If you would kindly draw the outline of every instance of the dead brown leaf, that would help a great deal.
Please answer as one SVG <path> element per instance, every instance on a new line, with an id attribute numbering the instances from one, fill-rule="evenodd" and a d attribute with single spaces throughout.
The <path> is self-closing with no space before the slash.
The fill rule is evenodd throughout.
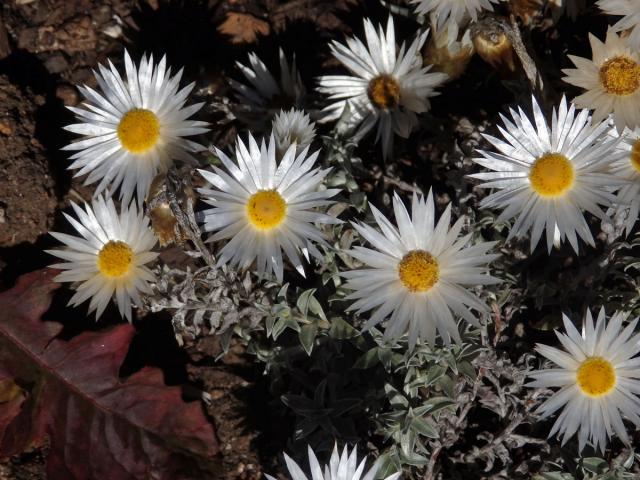
<path id="1" fill-rule="evenodd" d="M 269 24 L 265 21 L 248 14 L 236 12 L 229 12 L 224 22 L 218 27 L 218 31 L 223 34 L 227 35 L 231 37 L 231 43 L 237 44 L 248 43 L 254 43 L 259 35 L 265 36 L 269 34 L 270 30 Z"/>

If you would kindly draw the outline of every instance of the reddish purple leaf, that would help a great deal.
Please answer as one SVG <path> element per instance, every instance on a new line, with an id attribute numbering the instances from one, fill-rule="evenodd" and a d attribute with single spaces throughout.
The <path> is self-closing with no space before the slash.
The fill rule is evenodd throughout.
<path id="1" fill-rule="evenodd" d="M 36 271 L 21 277 L 14 288 L 0 295 L 0 443 L 0 456 L 12 455 L 48 437 L 51 446 L 46 468 L 50 478 L 79 479 L 127 479 L 140 478 L 165 479 L 200 478 L 213 465 L 212 461 L 219 450 L 211 424 L 206 419 L 198 402 L 184 403 L 179 387 L 169 387 L 164 384 L 162 372 L 155 368 L 145 368 L 124 380 L 119 378 L 118 373 L 135 332 L 130 325 L 121 325 L 103 332 L 85 332 L 68 341 L 55 338 L 62 326 L 54 322 L 44 322 L 39 318 L 49 307 L 56 284 L 51 281 L 56 272 Z"/>

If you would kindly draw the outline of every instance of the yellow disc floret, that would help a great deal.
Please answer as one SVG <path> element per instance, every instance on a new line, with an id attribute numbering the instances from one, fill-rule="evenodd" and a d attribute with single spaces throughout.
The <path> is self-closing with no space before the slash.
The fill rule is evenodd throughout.
<path id="1" fill-rule="evenodd" d="M 398 264 L 399 277 L 403 285 L 411 292 L 425 292 L 434 286 L 437 282 L 439 278 L 439 266 L 437 260 L 430 253 L 423 250 L 413 250 L 406 254 Z"/>
<path id="2" fill-rule="evenodd" d="M 592 397 L 597 397 L 608 394 L 616 385 L 616 374 L 613 365 L 607 360 L 601 357 L 589 357 L 581 363 L 577 371 L 577 384 L 581 391 L 585 394 Z"/>
<path id="3" fill-rule="evenodd" d="M 247 213 L 250 223 L 259 230 L 269 230 L 274 228 L 281 224 L 285 218 L 286 212 L 286 202 L 278 192 L 274 190 L 261 190 L 252 195 L 247 202 Z"/>
<path id="4" fill-rule="evenodd" d="M 639 174 L 640 172 L 640 139 L 635 141 L 632 147 L 632 148 L 630 156 L 630 160 L 633 167 Z"/>
<path id="5" fill-rule="evenodd" d="M 625 96 L 635 93 L 640 87 L 640 65 L 629 57 L 618 56 L 605 61 L 600 68 L 599 76 L 603 87 L 606 92 L 614 95 Z"/>
<path id="6" fill-rule="evenodd" d="M 160 125 L 157 116 L 149 110 L 143 109 L 131 109 L 122 118 L 117 129 L 117 135 L 123 147 L 130 152 L 137 154 L 143 153 L 154 147 L 158 141 L 160 136 Z"/>
<path id="7" fill-rule="evenodd" d="M 540 196 L 547 197 L 558 197 L 564 195 L 572 186 L 574 182 L 574 168 L 572 164 L 564 155 L 556 153 L 548 153 L 539 158 L 534 162 L 529 175 L 529 179 L 532 187 Z"/>
<path id="8" fill-rule="evenodd" d="M 111 278 L 120 277 L 128 273 L 131 267 L 133 259 L 133 252 L 129 245 L 125 242 L 112 240 L 106 243 L 98 253 L 97 265 L 100 272 L 104 275 Z"/>
<path id="9" fill-rule="evenodd" d="M 375 107 L 384 110 L 392 109 L 397 107 L 400 101 L 400 87 L 397 81 L 390 75 L 380 75 L 380 76 L 373 78 L 369 83 L 367 90 L 368 97 Z"/>

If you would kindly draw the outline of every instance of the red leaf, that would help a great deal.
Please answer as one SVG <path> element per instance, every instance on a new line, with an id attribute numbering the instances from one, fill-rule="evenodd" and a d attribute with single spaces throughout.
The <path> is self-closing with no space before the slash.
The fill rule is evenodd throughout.
<path id="1" fill-rule="evenodd" d="M 169 387 L 164 384 L 162 372 L 155 368 L 145 368 L 124 380 L 119 378 L 118 373 L 135 332 L 130 325 L 121 325 L 103 332 L 85 332 L 68 341 L 55 338 L 62 326 L 54 322 L 44 322 L 39 318 L 49 307 L 53 290 L 58 286 L 51 281 L 55 271 L 36 271 L 21 277 L 14 288 L 0 295 L 0 456 L 12 455 L 48 437 L 51 445 L 46 469 L 51 479 L 130 479 L 139 478 L 162 479 L 201 478 L 202 472 L 212 465 L 212 459 L 219 451 L 212 426 L 206 419 L 198 402 L 184 403 L 179 387 Z"/>

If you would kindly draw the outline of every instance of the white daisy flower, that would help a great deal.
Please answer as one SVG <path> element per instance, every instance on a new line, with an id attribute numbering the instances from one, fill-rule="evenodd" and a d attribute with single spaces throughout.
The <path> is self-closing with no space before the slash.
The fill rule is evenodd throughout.
<path id="1" fill-rule="evenodd" d="M 324 466 L 324 473 L 313 451 L 309 445 L 308 449 L 308 453 L 310 473 L 311 480 L 375 480 L 376 476 L 381 465 L 378 461 L 373 465 L 367 473 L 363 475 L 366 461 L 366 457 L 358 463 L 356 447 L 349 453 L 346 444 L 340 456 L 336 445 L 333 450 L 329 463 Z M 284 456 L 290 476 L 291 480 L 309 480 L 309 478 L 298 465 L 285 452 Z M 386 477 L 384 480 L 395 480 L 399 478 L 401 473 L 399 472 Z M 275 478 L 265 473 L 267 480 L 276 480 Z"/>
<path id="2" fill-rule="evenodd" d="M 618 193 L 615 208 L 615 219 L 624 219 L 624 227 L 628 236 L 630 234 L 638 218 L 640 211 L 640 128 L 634 131 L 624 130 L 622 137 L 622 142 L 618 145 L 618 149 L 622 151 L 623 157 L 612 163 L 612 173 L 628 182 L 622 185 Z M 610 133 L 617 139 L 618 135 L 614 128 Z"/>
<path id="3" fill-rule="evenodd" d="M 615 313 L 606 326 L 604 309 L 601 309 L 595 325 L 590 311 L 587 312 L 581 335 L 569 318 L 563 315 L 566 333 L 555 332 L 565 349 L 561 350 L 549 346 L 537 344 L 536 351 L 560 367 L 540 370 L 528 374 L 535 379 L 528 387 L 562 387 L 539 407 L 538 412 L 545 418 L 562 409 L 549 435 L 562 436 L 562 445 L 578 431 L 579 451 L 583 449 L 587 441 L 604 452 L 607 441 L 614 433 L 628 446 L 630 441 L 622 420 L 622 415 L 640 428 L 640 399 L 637 395 L 640 391 L 640 357 L 636 357 L 640 349 L 640 334 L 632 336 L 638 321 L 637 317 L 622 330 L 622 323 L 626 316 L 621 313 Z"/>
<path id="4" fill-rule="evenodd" d="M 297 153 L 308 147 L 312 142 L 315 136 L 315 124 L 311 122 L 308 114 L 300 110 L 292 109 L 288 111 L 281 110 L 274 118 L 272 124 L 272 130 L 275 138 L 278 156 L 281 158 L 289 147 L 295 143 L 297 148 Z"/>
<path id="5" fill-rule="evenodd" d="M 535 98 L 532 98 L 535 127 L 520 108 L 516 111 L 510 110 L 514 123 L 501 114 L 505 128 L 497 127 L 506 141 L 487 135 L 483 135 L 500 153 L 477 150 L 483 156 L 472 160 L 493 171 L 470 176 L 485 181 L 480 187 L 497 189 L 481 201 L 480 207 L 503 209 L 498 222 L 517 217 L 512 227 L 507 240 L 520 236 L 531 230 L 531 252 L 536 247 L 545 229 L 548 251 L 566 238 L 578 253 L 578 236 L 593 247 L 594 240 L 582 211 L 585 210 L 603 219 L 607 217 L 598 205 L 611 206 L 615 199 L 612 191 L 625 182 L 611 173 L 611 163 L 625 154 L 616 149 L 619 140 L 606 136 L 609 127 L 606 121 L 592 125 L 588 110 L 576 112 L 573 103 L 568 109 L 565 97 L 561 102 L 557 112 L 554 106 L 550 127 Z"/>
<path id="6" fill-rule="evenodd" d="M 468 20 L 477 21 L 479 13 L 483 11 L 493 11 L 493 4 L 499 3 L 500 0 L 411 0 L 411 4 L 417 4 L 416 13 L 431 16 L 437 24 L 437 29 L 440 30 L 447 24 L 454 24 L 460 26 L 464 26 Z"/>
<path id="7" fill-rule="evenodd" d="M 73 162 L 68 169 L 79 169 L 75 176 L 88 174 L 85 185 L 100 181 L 94 194 L 99 194 L 109 187 L 114 190 L 120 187 L 120 198 L 124 204 L 128 204 L 135 190 L 140 205 L 148 192 L 151 182 L 157 173 L 167 170 L 174 160 L 196 162 L 190 152 L 202 151 L 204 147 L 182 137 L 205 133 L 208 129 L 205 122 L 186 120 L 202 107 L 203 103 L 183 107 L 188 96 L 194 86 L 194 82 L 179 90 L 182 70 L 172 77 L 164 56 L 158 65 L 154 65 L 152 56 L 142 58 L 139 68 L 134 65 L 127 51 L 124 52 L 126 82 L 109 61 L 109 69 L 100 64 L 99 72 L 94 72 L 102 94 L 87 86 L 79 87 L 86 99 L 83 108 L 68 107 L 83 123 L 69 125 L 64 129 L 85 136 L 83 140 L 68 145 L 64 149 L 78 152 L 71 156 Z"/>
<path id="8" fill-rule="evenodd" d="M 154 281 L 154 276 L 145 265 L 157 257 L 158 253 L 151 251 L 157 240 L 149 226 L 149 219 L 132 203 L 129 208 L 123 207 L 118 215 L 113 200 L 100 195 L 92 201 L 91 205 L 85 203 L 84 210 L 72 202 L 77 219 L 65 214 L 66 218 L 81 236 L 74 236 L 62 233 L 51 232 L 52 236 L 68 247 L 62 250 L 47 250 L 47 252 L 66 261 L 51 266 L 51 268 L 65 270 L 54 279 L 59 282 L 80 282 L 68 304 L 76 306 L 91 298 L 89 312 L 96 311 L 96 318 L 100 317 L 114 295 L 121 316 L 131 321 L 132 300 L 136 305 L 141 305 L 140 293 L 151 293 L 151 288 L 148 283 Z"/>
<path id="9" fill-rule="evenodd" d="M 377 34 L 371 21 L 364 18 L 364 25 L 367 47 L 358 38 L 347 38 L 347 46 L 333 40 L 331 44 L 332 54 L 355 76 L 341 75 L 320 76 L 318 90 L 336 101 L 325 108 L 323 122 L 340 119 L 348 105 L 350 117 L 347 121 L 352 128 L 359 127 L 353 136 L 359 141 L 378 123 L 377 140 L 381 139 L 384 157 L 388 157 L 391 152 L 394 132 L 406 139 L 418 123 L 416 113 L 426 112 L 431 107 L 428 98 L 439 94 L 433 90 L 446 80 L 447 75 L 443 73 L 427 73 L 432 66 L 423 67 L 420 52 L 429 31 L 419 34 L 406 51 L 404 43 L 397 51 L 393 20 L 390 15 L 385 33 L 380 25 Z"/>
<path id="10" fill-rule="evenodd" d="M 598 122 L 606 118 L 612 113 L 618 131 L 622 132 L 625 126 L 632 129 L 640 126 L 640 52 L 630 47 L 628 40 L 618 36 L 610 27 L 604 44 L 591 33 L 589 37 L 592 50 L 592 60 L 569 55 L 577 69 L 562 69 L 567 76 L 562 79 L 566 82 L 587 90 L 573 100 L 578 107 L 593 109 L 594 122 Z"/>
<path id="11" fill-rule="evenodd" d="M 308 147 L 297 155 L 295 145 L 290 146 L 280 161 L 276 162 L 276 143 L 272 135 L 267 146 L 263 140 L 260 148 L 253 137 L 249 134 L 249 148 L 238 138 L 234 162 L 217 148 L 214 153 L 221 159 L 224 169 L 213 166 L 214 172 L 200 170 L 201 175 L 216 189 L 199 189 L 204 201 L 214 207 L 199 213 L 205 232 L 216 232 L 208 241 L 229 240 L 219 253 L 218 265 L 230 263 L 243 269 L 248 268 L 255 260 L 257 273 L 263 275 L 274 272 L 278 281 L 283 279 L 283 251 L 288 259 L 300 274 L 304 275 L 304 270 L 298 254 L 301 250 L 308 263 L 310 254 L 321 260 L 322 255 L 313 243 L 325 243 L 322 233 L 312 224 L 319 223 L 329 224 L 341 222 L 334 217 L 316 211 L 315 207 L 323 207 L 332 203 L 329 199 L 338 193 L 339 189 L 317 190 L 331 169 L 313 168 L 319 152 L 308 155 Z"/>
<path id="12" fill-rule="evenodd" d="M 249 123 L 264 123 L 265 115 L 270 119 L 283 108 L 300 107 L 306 92 L 296 65 L 295 54 L 290 65 L 283 51 L 279 49 L 280 79 L 279 83 L 269 71 L 266 66 L 255 53 L 249 53 L 249 66 L 236 61 L 237 68 L 239 68 L 250 85 L 246 85 L 230 78 L 229 83 L 235 92 L 241 106 L 250 110 L 248 115 L 243 115 L 242 111 L 236 112 L 240 118 Z"/>
<path id="13" fill-rule="evenodd" d="M 640 3 L 636 0 L 598 0 L 597 5 L 603 12 L 609 15 L 619 16 L 623 17 L 612 26 L 613 31 L 619 32 L 630 29 L 629 40 L 630 47 L 636 50 L 640 50 Z"/>
<path id="14" fill-rule="evenodd" d="M 356 247 L 347 253 L 365 264 L 367 268 L 342 273 L 347 280 L 345 287 L 355 291 L 345 298 L 356 301 L 348 308 L 359 313 L 376 309 L 364 326 L 365 331 L 389 317 L 384 338 L 396 339 L 408 332 L 410 349 L 414 347 L 419 338 L 433 344 L 437 331 L 447 345 L 452 339 L 461 342 L 454 314 L 463 318 L 473 325 L 481 326 L 471 309 L 487 315 L 489 309 L 477 296 L 463 286 L 495 284 L 500 281 L 487 273 L 488 263 L 497 258 L 498 254 L 485 254 L 498 242 L 483 242 L 468 247 L 472 234 L 458 238 L 464 222 L 463 216 L 450 228 L 451 206 L 450 203 L 436 225 L 433 196 L 431 191 L 426 198 L 413 194 L 411 217 L 398 195 L 394 195 L 393 204 L 397 228 L 377 209 L 371 205 L 372 213 L 382 232 L 364 224 L 354 224 L 354 228 L 375 248 Z"/>

